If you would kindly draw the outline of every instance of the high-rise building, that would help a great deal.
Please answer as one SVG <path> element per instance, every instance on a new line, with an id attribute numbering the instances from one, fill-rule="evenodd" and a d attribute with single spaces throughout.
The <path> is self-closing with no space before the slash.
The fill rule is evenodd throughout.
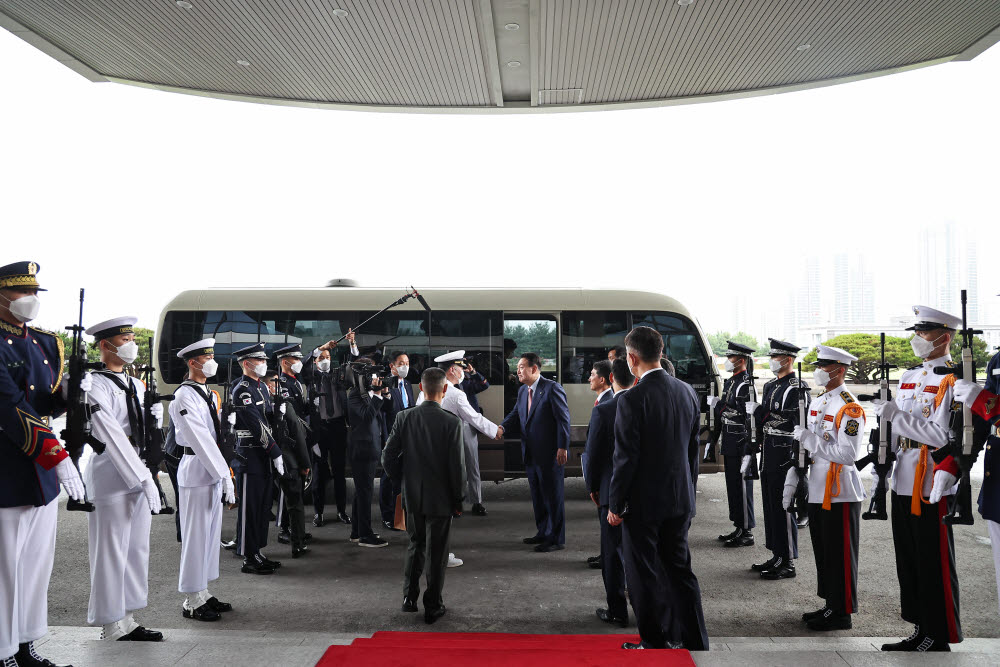
<path id="1" fill-rule="evenodd" d="M 972 323 L 980 320 L 978 255 L 975 243 L 969 240 L 965 230 L 949 222 L 940 226 L 925 228 L 921 233 L 919 246 L 920 276 L 920 303 L 952 314 L 961 315 L 960 293 L 963 288 L 968 291 L 968 316 Z"/>
<path id="2" fill-rule="evenodd" d="M 875 300 L 874 275 L 869 271 L 863 258 L 858 255 L 839 252 L 834 258 L 834 283 L 836 287 L 833 293 L 833 321 L 839 325 L 872 325 L 875 320 Z"/>

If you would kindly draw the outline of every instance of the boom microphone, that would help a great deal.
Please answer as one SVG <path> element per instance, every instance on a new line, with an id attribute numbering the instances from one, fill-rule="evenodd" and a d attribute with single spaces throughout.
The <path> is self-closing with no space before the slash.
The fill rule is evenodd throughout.
<path id="1" fill-rule="evenodd" d="M 431 312 L 431 309 L 429 305 L 422 295 L 411 285 L 412 294 L 418 301 L 427 312 Z"/>

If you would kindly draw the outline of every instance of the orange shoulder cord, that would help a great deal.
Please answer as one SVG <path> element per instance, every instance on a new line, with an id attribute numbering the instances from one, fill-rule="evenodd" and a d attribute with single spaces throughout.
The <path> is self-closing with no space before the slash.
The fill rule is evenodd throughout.
<path id="1" fill-rule="evenodd" d="M 856 403 L 850 403 L 841 407 L 835 419 L 835 428 L 839 430 L 842 419 L 845 414 L 850 418 L 864 421 L 865 415 L 863 408 Z"/>
<path id="2" fill-rule="evenodd" d="M 221 412 L 221 399 L 218 390 L 211 390 L 215 398 L 215 404 L 217 408 L 217 412 Z"/>
<path id="3" fill-rule="evenodd" d="M 824 498 L 821 509 L 828 510 L 832 509 L 831 499 L 839 496 L 841 492 L 840 479 L 839 479 L 843 464 L 838 464 L 831 462 L 829 468 L 827 475 L 825 489 Z M 836 493 L 831 493 L 835 484 L 836 486 Z"/>
<path id="4" fill-rule="evenodd" d="M 920 455 L 918 463 L 915 470 L 913 487 L 911 499 L 911 515 L 920 516 L 922 512 L 921 503 L 930 504 L 929 501 L 922 496 L 923 482 L 928 469 L 928 455 L 929 449 L 927 445 L 922 445 L 920 451 Z"/>
<path id="5" fill-rule="evenodd" d="M 950 374 L 945 376 L 939 384 L 937 393 L 934 399 L 934 406 L 936 410 L 941 404 L 948 389 L 953 387 L 955 383 L 955 375 Z"/>

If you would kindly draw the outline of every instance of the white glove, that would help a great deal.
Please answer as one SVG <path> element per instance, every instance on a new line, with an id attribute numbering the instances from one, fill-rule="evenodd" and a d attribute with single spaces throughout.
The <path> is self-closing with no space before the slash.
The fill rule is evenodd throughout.
<path id="1" fill-rule="evenodd" d="M 313 399 L 313 402 L 314 406 L 319 407 L 320 405 L 320 399 L 321 398 L 317 397 Z"/>
<path id="2" fill-rule="evenodd" d="M 92 375 L 89 371 L 85 372 L 80 382 L 80 389 L 85 393 L 91 391 L 93 383 Z M 60 385 L 60 389 L 62 397 L 64 400 L 68 399 L 69 381 L 69 373 L 64 373 Z"/>
<path id="3" fill-rule="evenodd" d="M 930 504 L 935 504 L 940 501 L 947 491 L 954 487 L 957 481 L 956 476 L 945 470 L 937 470 L 934 474 L 931 492 L 929 498 Z"/>
<path id="4" fill-rule="evenodd" d="M 976 382 L 960 379 L 955 381 L 954 392 L 954 396 L 957 401 L 963 403 L 967 406 L 971 406 L 976 400 L 978 396 L 983 390 Z"/>
<path id="5" fill-rule="evenodd" d="M 65 490 L 69 497 L 77 501 L 83 501 L 85 497 L 85 491 L 83 483 L 78 471 L 69 457 L 57 463 L 56 472 L 58 480 Z"/>
<path id="6" fill-rule="evenodd" d="M 790 468 L 787 472 L 783 488 L 782 503 L 783 508 L 787 511 L 791 505 L 799 480 L 798 471 L 794 468 Z"/>
<path id="7" fill-rule="evenodd" d="M 312 450 L 315 455 L 320 458 L 322 458 L 322 453 L 318 443 L 312 446 Z"/>
<path id="8" fill-rule="evenodd" d="M 313 358 L 316 359 L 320 356 L 321 352 L 321 351 L 318 347 L 313 350 L 312 355 Z"/>
<path id="9" fill-rule="evenodd" d="M 236 503 L 235 492 L 232 477 L 226 477 L 222 479 L 223 487 L 223 496 L 224 502 L 231 505 Z"/>
<path id="10" fill-rule="evenodd" d="M 740 473 L 745 474 L 750 465 L 750 461 L 751 457 L 750 455 L 744 455 L 741 460 Z"/>
<path id="11" fill-rule="evenodd" d="M 163 407 L 161 403 L 156 403 L 150 407 L 150 412 L 154 417 L 156 421 L 156 428 L 162 428 L 163 420 Z"/>
<path id="12" fill-rule="evenodd" d="M 899 412 L 898 407 L 894 401 L 883 401 L 879 399 L 874 399 L 873 403 L 876 415 L 881 419 L 892 422 L 893 416 Z"/>
<path id="13" fill-rule="evenodd" d="M 152 514 L 158 514 L 161 508 L 161 504 L 158 490 L 155 485 L 152 478 L 146 478 L 141 484 L 143 492 L 145 495 L 147 503 Z"/>
<path id="14" fill-rule="evenodd" d="M 283 461 L 281 457 L 279 457 L 273 460 L 276 471 L 277 470 L 278 474 L 283 476 L 285 472 Z"/>
<path id="15" fill-rule="evenodd" d="M 747 401 L 745 405 L 746 405 L 746 410 L 747 414 L 753 414 L 760 405 L 761 404 L 753 401 Z"/>
<path id="16" fill-rule="evenodd" d="M 816 434 L 801 426 L 795 426 L 793 432 L 793 438 L 799 441 L 804 449 L 812 454 L 819 442 L 820 438 Z"/>
<path id="17" fill-rule="evenodd" d="M 236 416 L 235 412 L 233 412 L 228 415 L 227 420 L 231 426 L 235 426 L 236 424 Z"/>
<path id="18" fill-rule="evenodd" d="M 709 408 L 714 408 L 716 404 L 720 401 L 719 397 L 710 395 L 706 397 L 707 403 Z"/>
<path id="19" fill-rule="evenodd" d="M 285 415 L 287 410 L 287 406 L 285 403 L 281 403 L 279 407 L 279 410 L 280 414 Z"/>

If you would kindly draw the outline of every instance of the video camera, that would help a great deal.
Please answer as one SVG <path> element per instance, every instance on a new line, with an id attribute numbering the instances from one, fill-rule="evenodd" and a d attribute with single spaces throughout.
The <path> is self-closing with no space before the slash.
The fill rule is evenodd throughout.
<path id="1" fill-rule="evenodd" d="M 346 391 L 355 388 L 365 392 L 373 389 L 373 380 L 377 378 L 383 380 L 393 377 L 390 368 L 390 364 L 378 364 L 361 361 L 344 364 L 333 370 L 333 380 L 338 388 Z"/>

